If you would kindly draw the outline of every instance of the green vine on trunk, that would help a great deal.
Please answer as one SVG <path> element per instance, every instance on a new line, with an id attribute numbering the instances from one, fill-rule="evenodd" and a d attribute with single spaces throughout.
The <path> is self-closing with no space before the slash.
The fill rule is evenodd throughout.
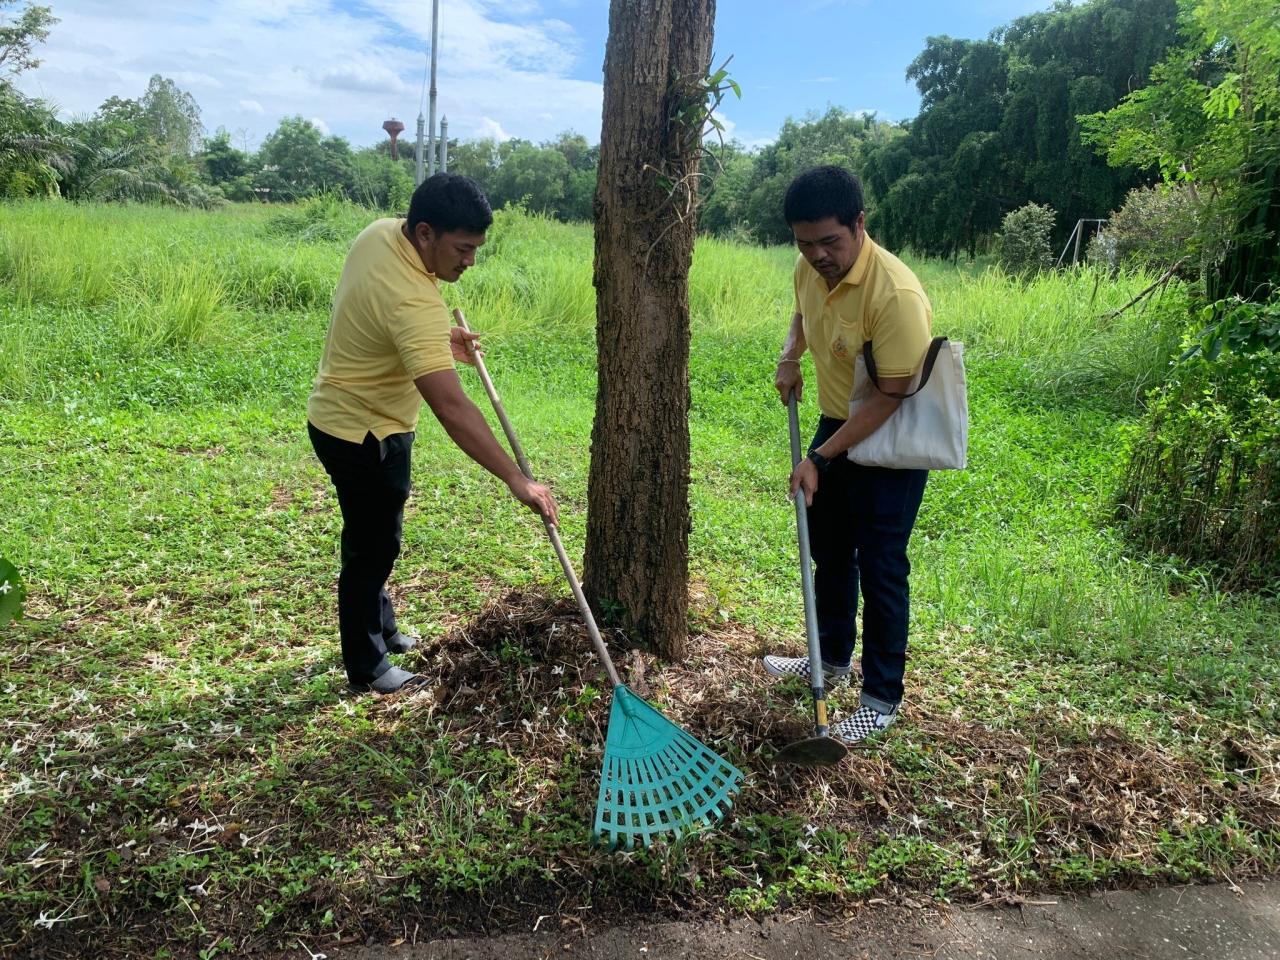
<path id="1" fill-rule="evenodd" d="M 704 158 L 717 163 L 715 155 L 703 142 L 709 128 L 714 130 L 722 145 L 725 126 L 715 113 L 730 92 L 741 99 L 741 86 L 727 73 L 731 55 L 718 69 L 703 76 L 673 77 L 668 90 L 669 107 L 667 124 L 665 157 L 661 168 L 646 163 L 645 170 L 654 172 L 656 185 L 666 194 L 652 214 L 655 218 L 669 208 L 675 215 L 654 241 L 654 247 L 673 225 L 686 222 L 695 215 L 698 199 L 697 181 L 703 175 L 696 169 Z"/>

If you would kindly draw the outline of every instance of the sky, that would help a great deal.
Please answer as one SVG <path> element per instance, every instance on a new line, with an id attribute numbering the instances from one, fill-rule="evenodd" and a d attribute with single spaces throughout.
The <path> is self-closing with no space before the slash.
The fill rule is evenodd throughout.
<path id="1" fill-rule="evenodd" d="M 21 90 L 55 103 L 63 117 L 91 114 L 108 97 L 139 98 L 153 73 L 169 77 L 198 101 L 207 133 L 225 126 L 237 146 L 254 150 L 285 116 L 300 115 L 358 147 L 382 140 L 382 121 L 399 117 L 411 138 L 423 97 L 431 29 L 431 0 L 175 0 L 165 3 L 136 0 L 41 0 L 60 19 L 39 51 L 43 64 L 18 78 Z M 719 113 L 731 136 L 752 147 L 775 138 L 783 122 L 834 105 L 898 121 L 916 115 L 919 97 L 904 71 L 932 35 L 979 38 L 1016 17 L 1052 6 L 1047 0 L 718 0 L 714 45 L 716 66 L 732 55 L 730 74 L 742 87 L 742 99 L 727 98 Z M 437 115 L 447 117 L 450 138 L 518 137 L 542 143 L 569 129 L 599 141 L 608 0 L 440 0 Z"/>

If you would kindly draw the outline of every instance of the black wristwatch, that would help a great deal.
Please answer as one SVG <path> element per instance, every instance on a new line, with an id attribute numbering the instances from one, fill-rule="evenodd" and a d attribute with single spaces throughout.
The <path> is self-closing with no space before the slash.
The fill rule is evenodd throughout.
<path id="1" fill-rule="evenodd" d="M 815 449 L 809 452 L 807 458 L 813 463 L 820 474 L 825 473 L 831 464 L 831 460 L 822 455 Z"/>

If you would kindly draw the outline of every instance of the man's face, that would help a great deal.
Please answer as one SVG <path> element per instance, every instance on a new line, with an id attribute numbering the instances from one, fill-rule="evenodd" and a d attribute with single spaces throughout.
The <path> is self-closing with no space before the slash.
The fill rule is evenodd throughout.
<path id="1" fill-rule="evenodd" d="M 415 245 L 426 269 L 442 280 L 448 282 L 457 281 L 465 270 L 474 265 L 477 249 L 486 242 L 486 234 L 460 230 L 437 233 L 427 224 L 419 223 L 415 229 Z"/>
<path id="2" fill-rule="evenodd" d="M 832 286 L 839 282 L 853 266 L 861 249 L 864 236 L 865 214 L 860 214 L 852 228 L 841 223 L 833 216 L 814 222 L 798 222 L 791 225 L 796 244 L 800 252 L 814 269 Z"/>

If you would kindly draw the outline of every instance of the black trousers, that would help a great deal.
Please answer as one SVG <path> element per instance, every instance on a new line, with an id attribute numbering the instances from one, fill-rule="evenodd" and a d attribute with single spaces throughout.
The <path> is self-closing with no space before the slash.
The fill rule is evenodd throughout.
<path id="1" fill-rule="evenodd" d="M 815 572 L 816 609 L 823 662 L 840 667 L 849 665 L 856 641 L 856 617 L 860 591 L 863 600 L 862 651 L 863 686 L 860 703 L 886 713 L 902 701 L 909 624 L 908 543 L 922 501 L 928 471 L 859 466 L 840 454 L 821 477 L 808 517 Z M 836 432 L 844 421 L 822 416 L 809 450 L 817 448 Z"/>
<path id="2" fill-rule="evenodd" d="M 368 684 L 390 668 L 385 643 L 397 633 L 396 617 L 385 585 L 401 549 L 404 507 L 410 491 L 411 450 L 415 435 L 411 432 L 391 435 L 380 441 L 370 432 L 360 445 L 329 435 L 308 422 L 308 431 L 314 450 L 336 488 L 343 521 L 341 536 L 341 567 L 338 582 L 338 620 L 344 666 L 351 683 Z"/>

